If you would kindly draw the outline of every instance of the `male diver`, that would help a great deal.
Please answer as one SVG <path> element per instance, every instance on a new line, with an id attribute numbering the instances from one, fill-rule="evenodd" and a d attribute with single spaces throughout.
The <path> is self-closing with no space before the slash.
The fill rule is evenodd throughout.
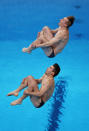
<path id="1" fill-rule="evenodd" d="M 39 79 L 34 79 L 34 77 L 30 76 L 27 77 L 23 79 L 23 80 L 20 86 L 15 90 L 9 93 L 8 92 L 8 96 L 15 95 L 13 96 L 18 96 L 18 93 L 23 89 L 28 86 L 29 87 L 25 90 L 24 91 L 23 96 L 16 100 L 11 103 L 11 105 L 16 105 L 21 104 L 24 99 L 29 96 L 31 100 L 31 101 L 36 108 L 38 108 L 44 105 L 52 95 L 55 87 L 54 78 L 60 71 L 60 68 L 58 64 L 55 64 L 53 65 L 48 68 L 47 69 L 43 76 Z M 39 91 L 38 84 L 41 83 L 41 87 Z"/>
<path id="2" fill-rule="evenodd" d="M 72 16 L 67 16 L 69 17 L 64 17 L 64 18 L 60 20 L 59 27 L 57 29 L 53 30 L 52 30 L 47 26 L 43 27 L 42 31 L 38 33 L 38 37 L 37 38 L 33 43 L 28 46 L 30 47 L 24 48 L 21 50 L 24 52 L 31 53 L 31 51 L 37 48 L 41 47 L 45 53 L 46 55 L 47 56 L 51 58 L 56 56 L 57 54 L 61 52 L 66 45 L 69 39 L 69 27 L 72 26 L 73 22 L 74 23 L 75 18 Z"/>

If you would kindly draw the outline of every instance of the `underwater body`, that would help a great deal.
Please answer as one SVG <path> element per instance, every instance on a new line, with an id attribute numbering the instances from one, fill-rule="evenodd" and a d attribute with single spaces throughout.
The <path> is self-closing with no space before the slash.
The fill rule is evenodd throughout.
<path id="1" fill-rule="evenodd" d="M 88 17 L 89 7 L 88 9 L 89 1 L 87 0 L 81 2 L 80 0 L 64 1 L 66 0 L 61 1 L 55 0 L 42 0 L 44 1 L 38 0 L 39 1 L 34 0 L 30 1 L 26 0 L 26 1 L 21 0 L 9 1 L 4 0 L 0 2 L 0 62 L 0 96 L 0 131 L 20 131 L 18 130 L 27 131 L 36 131 L 34 130 L 43 131 L 81 131 L 89 131 L 89 102 L 88 98 L 89 94 L 89 81 L 88 83 L 89 75 L 89 34 L 88 30 L 89 26 Z M 44 73 L 47 67 L 48 67 L 56 62 L 61 66 L 61 72 L 55 79 L 55 90 L 53 95 L 49 101 L 41 108 L 37 109 L 33 106 L 29 98 L 23 101 L 22 105 L 15 106 L 11 107 L 10 102 L 18 98 L 22 95 L 23 91 L 22 91 L 17 98 L 13 97 L 15 96 L 7 97 L 7 93 L 17 88 L 20 84 L 23 78 L 29 75 L 31 75 L 36 78 L 40 78 Z M 37 49 L 30 54 L 26 54 L 22 52 L 22 48 L 27 46 L 34 41 L 37 36 L 37 33 L 46 25 L 53 29 L 57 28 L 59 20 L 62 18 L 71 15 L 75 16 L 76 20 L 72 27 L 70 27 L 69 32 L 69 40 L 67 45 L 62 52 L 55 57 L 50 59 L 44 53 L 40 48 Z"/>

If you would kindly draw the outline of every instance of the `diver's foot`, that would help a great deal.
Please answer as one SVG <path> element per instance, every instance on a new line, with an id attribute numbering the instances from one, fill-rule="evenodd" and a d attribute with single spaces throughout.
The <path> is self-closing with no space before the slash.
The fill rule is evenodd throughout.
<path id="1" fill-rule="evenodd" d="M 9 93 L 8 92 L 7 96 L 12 96 L 10 95 L 18 96 L 18 93 L 20 92 L 14 91 Z"/>
<path id="2" fill-rule="evenodd" d="M 12 106 L 16 105 L 20 105 L 22 101 L 18 99 L 18 100 L 13 101 L 11 104 Z"/>
<path id="3" fill-rule="evenodd" d="M 22 52 L 32 53 L 31 52 L 28 48 L 27 48 L 24 47 L 22 50 Z"/>

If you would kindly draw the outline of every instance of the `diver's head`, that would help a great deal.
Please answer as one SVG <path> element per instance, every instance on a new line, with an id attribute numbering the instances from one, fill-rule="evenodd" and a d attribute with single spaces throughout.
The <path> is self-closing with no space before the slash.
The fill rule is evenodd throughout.
<path id="1" fill-rule="evenodd" d="M 69 28 L 69 27 L 73 25 L 71 24 L 73 24 L 75 19 L 74 16 L 70 16 L 66 17 L 63 17 L 65 18 L 61 19 L 59 24 L 61 27 L 65 27 Z"/>
<path id="2" fill-rule="evenodd" d="M 68 16 L 67 19 L 69 20 L 68 27 L 72 26 L 73 22 L 74 24 L 75 17 L 73 16 Z"/>
<path id="3" fill-rule="evenodd" d="M 54 69 L 54 77 L 57 76 L 60 71 L 60 66 L 56 63 L 53 65 Z"/>
<path id="4" fill-rule="evenodd" d="M 55 64 L 51 66 L 48 68 L 47 67 L 46 74 L 48 75 L 52 75 L 53 77 L 57 76 L 60 71 L 60 68 L 58 64 L 56 62 Z"/>

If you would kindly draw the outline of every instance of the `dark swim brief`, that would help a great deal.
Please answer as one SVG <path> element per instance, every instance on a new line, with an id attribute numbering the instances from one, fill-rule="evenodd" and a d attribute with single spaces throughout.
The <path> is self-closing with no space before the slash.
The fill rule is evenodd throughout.
<path id="1" fill-rule="evenodd" d="M 43 106 L 44 104 L 44 102 L 41 98 L 41 104 L 40 102 L 39 106 L 38 106 L 35 108 L 39 108 Z"/>
<path id="2" fill-rule="evenodd" d="M 54 49 L 49 57 L 48 55 L 49 58 L 53 58 L 55 56 L 54 51 Z"/>
<path id="3" fill-rule="evenodd" d="M 52 47 L 51 46 L 52 50 L 52 54 L 51 52 L 50 56 L 47 57 L 52 58 L 55 56 L 54 52 L 54 48 Z"/>

